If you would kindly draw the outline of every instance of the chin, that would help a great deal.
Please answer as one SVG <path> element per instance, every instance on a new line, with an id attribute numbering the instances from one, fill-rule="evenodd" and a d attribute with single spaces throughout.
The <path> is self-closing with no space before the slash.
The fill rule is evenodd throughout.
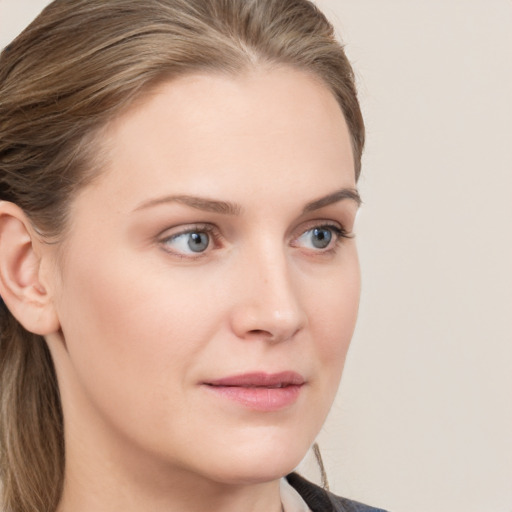
<path id="1" fill-rule="evenodd" d="M 219 468 L 215 475 L 211 475 L 210 479 L 222 484 L 238 486 L 260 484 L 275 481 L 285 476 L 293 471 L 300 461 L 295 464 L 282 464 L 272 460 L 262 463 L 251 465 L 240 465 L 234 464 L 224 470 Z"/>
<path id="2" fill-rule="evenodd" d="M 245 449 L 235 443 L 218 456 L 210 468 L 214 474 L 214 479 L 218 482 L 233 485 L 242 485 L 268 482 L 277 480 L 293 471 L 299 464 L 305 456 L 310 445 L 298 439 L 294 439 L 290 436 L 286 442 L 275 443 L 263 438 Z"/>

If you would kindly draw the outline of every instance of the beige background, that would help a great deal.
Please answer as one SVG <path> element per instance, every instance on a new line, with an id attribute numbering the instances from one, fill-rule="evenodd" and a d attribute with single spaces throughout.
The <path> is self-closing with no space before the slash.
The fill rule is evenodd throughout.
<path id="1" fill-rule="evenodd" d="M 512 0 L 317 0 L 338 28 L 356 69 L 368 131 L 368 143 L 360 186 L 365 204 L 360 213 L 358 232 L 364 280 L 360 319 L 337 402 L 320 440 L 332 487 L 336 492 L 400 512 L 512 512 L 512 27 Z M 4 46 L 47 2 L 43 0 L 0 0 L 0 46 Z M 313 466 L 307 460 L 303 470 L 316 477 Z"/>

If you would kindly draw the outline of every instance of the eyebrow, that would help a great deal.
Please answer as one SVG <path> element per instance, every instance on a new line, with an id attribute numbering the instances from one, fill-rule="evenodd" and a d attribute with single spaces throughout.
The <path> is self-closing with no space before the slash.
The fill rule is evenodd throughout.
<path id="1" fill-rule="evenodd" d="M 312 201 L 307 204 L 306 205 L 303 210 L 303 213 L 308 213 L 322 208 L 327 206 L 347 199 L 355 201 L 358 206 L 361 206 L 362 200 L 357 190 L 350 188 L 343 188 L 338 190 L 333 193 L 318 199 Z"/>
<path id="2" fill-rule="evenodd" d="M 238 216 L 242 211 L 242 207 L 238 204 L 230 202 L 187 195 L 169 195 L 147 201 L 138 206 L 135 211 L 167 203 L 179 203 L 199 210 L 233 216 Z M 303 209 L 303 214 L 311 212 L 346 199 L 353 200 L 360 206 L 362 201 L 357 190 L 349 188 L 343 188 L 325 196 L 307 203 Z"/>
<path id="3" fill-rule="evenodd" d="M 242 210 L 241 206 L 237 204 L 229 202 L 204 198 L 195 196 L 185 195 L 171 195 L 147 201 L 138 206 L 136 210 L 144 209 L 150 207 L 162 204 L 171 203 L 175 202 L 181 204 L 200 210 L 216 213 L 235 216 L 239 215 Z"/>

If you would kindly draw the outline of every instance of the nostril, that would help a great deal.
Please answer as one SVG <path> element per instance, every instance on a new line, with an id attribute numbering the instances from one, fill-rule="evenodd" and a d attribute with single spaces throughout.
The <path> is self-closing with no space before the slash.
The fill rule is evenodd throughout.
<path id="1" fill-rule="evenodd" d="M 273 330 L 255 329 L 247 331 L 246 335 L 246 339 L 260 340 L 264 340 L 268 342 L 275 343 L 287 340 L 293 338 L 300 329 L 299 327 L 295 329 L 281 329 L 277 328 Z"/>
<path id="2" fill-rule="evenodd" d="M 272 333 L 271 333 L 268 331 L 260 329 L 255 329 L 248 332 L 251 334 L 255 336 L 264 337 L 262 336 L 269 337 L 273 337 Z"/>

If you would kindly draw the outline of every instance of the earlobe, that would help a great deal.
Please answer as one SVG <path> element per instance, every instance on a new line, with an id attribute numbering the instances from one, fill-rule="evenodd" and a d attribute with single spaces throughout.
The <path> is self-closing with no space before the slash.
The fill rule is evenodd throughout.
<path id="1" fill-rule="evenodd" d="M 41 265 L 43 256 L 35 249 L 42 244 L 40 240 L 36 239 L 36 234 L 30 222 L 24 213 L 19 207 L 12 203 L 0 201 L 0 295 L 8 308 L 15 317 L 28 331 L 41 335 L 46 335 L 57 331 L 60 327 L 51 296 L 42 278 Z"/>

